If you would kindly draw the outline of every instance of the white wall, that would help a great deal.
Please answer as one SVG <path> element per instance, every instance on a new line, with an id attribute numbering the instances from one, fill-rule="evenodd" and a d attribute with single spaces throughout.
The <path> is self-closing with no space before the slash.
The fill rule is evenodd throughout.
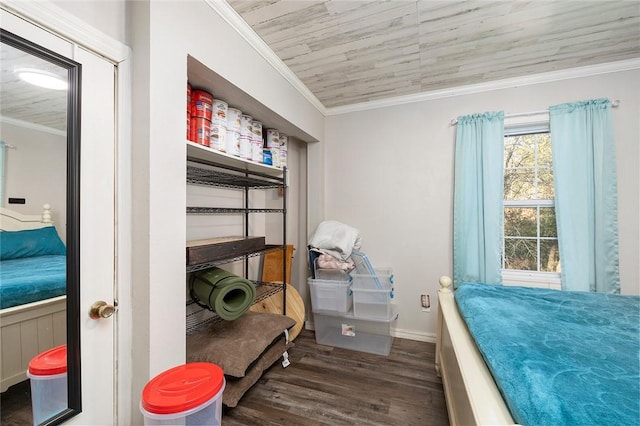
<path id="1" fill-rule="evenodd" d="M 133 273 L 135 310 L 133 325 L 133 369 L 135 373 L 132 394 L 137 396 L 149 378 L 168 368 L 183 362 L 185 358 L 185 246 L 186 237 L 185 132 L 184 107 L 186 103 L 187 55 L 191 55 L 252 97 L 314 138 L 322 139 L 323 116 L 232 29 L 204 1 L 128 2 L 132 49 L 134 53 L 132 94 L 133 100 L 133 238 L 134 244 Z M 137 412 L 137 401 L 131 401 L 132 423 L 141 423 L 142 417 Z"/>
<path id="2" fill-rule="evenodd" d="M 554 104 L 602 97 L 621 100 L 621 105 L 613 113 L 617 137 L 618 166 L 620 270 L 623 294 L 640 294 L 639 253 L 639 150 L 640 70 L 630 71 L 492 91 L 330 116 L 326 120 L 324 154 L 324 218 L 339 220 L 360 229 L 363 243 L 362 250 L 368 254 L 375 266 L 390 266 L 394 268 L 396 286 L 395 299 L 400 314 L 397 323 L 396 335 L 428 340 L 434 336 L 436 324 L 438 277 L 452 274 L 452 237 L 453 175 L 455 128 L 450 126 L 451 119 L 470 113 L 500 110 L 511 113 L 543 110 Z M 431 294 L 432 308 L 430 313 L 421 312 L 418 296 L 422 293 Z"/>
<path id="3" fill-rule="evenodd" d="M 62 240 L 66 242 L 66 173 L 67 169 L 66 160 L 66 137 L 61 135 L 2 122 L 0 129 L 0 139 L 16 148 L 5 150 L 6 157 L 4 207 L 25 214 L 41 214 L 43 205 L 47 203 L 51 205 L 53 221 Z M 8 204 L 7 199 L 11 198 L 25 198 L 26 204 Z"/>
<path id="4" fill-rule="evenodd" d="M 67 0 L 53 0 L 52 3 L 83 20 L 94 28 L 99 30 L 114 39 L 126 44 L 126 39 L 127 33 L 126 29 L 127 21 L 125 18 L 126 4 L 126 0 L 89 0 L 79 1 L 75 0 L 71 1 Z"/>

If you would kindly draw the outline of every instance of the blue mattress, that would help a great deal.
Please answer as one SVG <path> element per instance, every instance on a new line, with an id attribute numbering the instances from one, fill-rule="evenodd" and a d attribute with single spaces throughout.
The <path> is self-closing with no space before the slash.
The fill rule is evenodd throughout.
<path id="1" fill-rule="evenodd" d="M 561 291 L 467 283 L 460 286 L 454 293 L 457 305 L 516 422 L 525 425 L 640 425 L 640 297 L 594 293 Z"/>
<path id="2" fill-rule="evenodd" d="M 5 260 L 0 262 L 0 309 L 11 307 L 59 296 L 66 294 L 66 256 L 60 255 L 48 255 Z"/>

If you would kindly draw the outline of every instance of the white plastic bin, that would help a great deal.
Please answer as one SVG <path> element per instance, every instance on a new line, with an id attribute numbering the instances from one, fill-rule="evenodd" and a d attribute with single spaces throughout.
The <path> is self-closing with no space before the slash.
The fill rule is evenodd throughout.
<path id="1" fill-rule="evenodd" d="M 313 312 L 322 311 L 327 311 L 340 314 L 344 314 L 351 310 L 352 306 L 352 297 L 350 289 L 351 284 L 349 280 L 344 281 L 315 279 L 309 278 L 308 283 L 310 288 L 312 308 Z"/>
<path id="2" fill-rule="evenodd" d="M 224 371 L 216 364 L 204 362 L 196 362 L 175 367 L 160 374 L 147 383 L 143 390 L 140 405 L 140 410 L 144 417 L 144 425 L 201 425 L 220 426 L 222 418 L 222 396 L 225 386 Z"/>
<path id="3" fill-rule="evenodd" d="M 30 362 L 27 374 L 30 380 L 33 420 L 34 425 L 40 424 L 66 409 L 68 407 L 67 392 L 67 349 L 66 345 L 62 345 L 53 348 L 42 353 L 33 358 Z"/>

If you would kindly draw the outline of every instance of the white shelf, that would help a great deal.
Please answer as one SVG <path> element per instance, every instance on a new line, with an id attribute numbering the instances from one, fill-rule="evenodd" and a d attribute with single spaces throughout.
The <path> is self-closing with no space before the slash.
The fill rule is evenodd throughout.
<path id="1" fill-rule="evenodd" d="M 227 154 L 199 144 L 186 140 L 187 148 L 187 156 L 214 162 L 224 165 L 231 166 L 254 172 L 257 172 L 280 178 L 283 174 L 283 169 L 272 166 L 258 163 Z"/>

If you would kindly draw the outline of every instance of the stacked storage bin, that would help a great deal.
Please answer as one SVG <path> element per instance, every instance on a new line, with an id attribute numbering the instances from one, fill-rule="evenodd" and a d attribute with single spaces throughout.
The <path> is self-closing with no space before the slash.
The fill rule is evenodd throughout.
<path id="1" fill-rule="evenodd" d="M 315 268 L 315 264 L 308 282 L 310 287 L 316 339 L 316 343 L 337 347 L 382 355 L 389 355 L 392 342 L 391 327 L 398 315 L 392 308 L 391 300 L 393 296 L 393 276 L 391 268 L 374 269 L 364 253 L 354 251 L 351 256 L 356 266 L 351 273 L 336 270 Z"/>

